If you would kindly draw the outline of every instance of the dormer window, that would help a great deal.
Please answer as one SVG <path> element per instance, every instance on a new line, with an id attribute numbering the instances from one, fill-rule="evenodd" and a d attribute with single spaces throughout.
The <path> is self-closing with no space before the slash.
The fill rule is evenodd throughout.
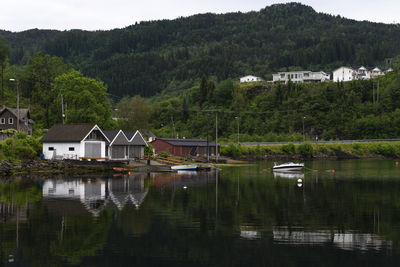
<path id="1" fill-rule="evenodd" d="M 8 120 L 8 124 L 14 124 L 14 122 L 13 118 L 9 118 Z"/>

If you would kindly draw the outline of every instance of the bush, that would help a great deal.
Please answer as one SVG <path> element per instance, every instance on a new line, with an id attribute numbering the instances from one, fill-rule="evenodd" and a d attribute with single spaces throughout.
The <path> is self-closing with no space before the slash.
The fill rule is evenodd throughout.
<path id="1" fill-rule="evenodd" d="M 396 157 L 396 151 L 395 147 L 389 144 L 379 144 L 377 147 L 377 153 L 384 156 L 389 157 Z"/>
<path id="2" fill-rule="evenodd" d="M 286 153 L 287 154 L 294 154 L 295 152 L 295 147 L 293 143 L 290 143 L 282 146 L 282 151 Z"/>
<path id="3" fill-rule="evenodd" d="M 312 157 L 313 153 L 313 149 L 312 145 L 308 142 L 304 143 L 298 146 L 297 151 L 298 149 L 298 153 L 305 157 Z"/>

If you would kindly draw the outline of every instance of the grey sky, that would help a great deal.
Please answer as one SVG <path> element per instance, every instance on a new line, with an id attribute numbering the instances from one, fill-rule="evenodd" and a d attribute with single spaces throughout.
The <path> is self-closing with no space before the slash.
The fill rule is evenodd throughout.
<path id="1" fill-rule="evenodd" d="M 245 12 L 253 10 L 257 11 L 264 7 L 275 3 L 292 2 L 294 1 L 243 0 L 139 0 L 31 0 L 2 0 L 0 15 L 0 29 L 12 31 L 21 31 L 34 28 L 66 30 L 73 29 L 96 30 L 105 30 L 125 27 L 140 21 L 163 19 L 173 19 L 179 17 L 208 12 L 221 13 L 241 11 Z M 379 1 L 365 0 L 297 0 L 311 6 L 317 11 L 337 15 L 354 19 L 388 23 L 399 23 L 400 5 L 400 0 L 383 0 Z"/>

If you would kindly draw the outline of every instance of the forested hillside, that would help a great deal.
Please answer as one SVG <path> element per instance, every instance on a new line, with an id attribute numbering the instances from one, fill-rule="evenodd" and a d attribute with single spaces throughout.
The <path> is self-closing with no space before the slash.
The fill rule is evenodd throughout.
<path id="1" fill-rule="evenodd" d="M 11 48 L 10 64 L 26 65 L 31 57 L 39 52 L 61 57 L 86 76 L 97 78 L 105 82 L 111 94 L 119 96 L 139 94 L 148 97 L 164 91 L 180 91 L 199 82 L 203 75 L 219 81 L 248 74 L 253 74 L 269 79 L 272 72 L 285 69 L 302 69 L 331 71 L 335 67 L 345 64 L 358 65 L 383 65 L 386 58 L 390 58 L 400 54 L 400 27 L 396 25 L 389 25 L 367 22 L 360 22 L 316 12 L 310 7 L 295 3 L 269 6 L 257 12 L 241 13 L 231 13 L 219 15 L 205 14 L 171 20 L 144 22 L 121 29 L 91 32 L 78 30 L 64 31 L 33 30 L 15 33 L 0 30 L 0 35 L 5 37 Z"/>

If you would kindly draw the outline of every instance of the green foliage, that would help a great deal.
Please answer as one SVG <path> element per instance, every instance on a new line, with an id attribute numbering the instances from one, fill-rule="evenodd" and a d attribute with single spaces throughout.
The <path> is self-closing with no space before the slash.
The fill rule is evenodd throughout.
<path id="1" fill-rule="evenodd" d="M 303 156 L 306 157 L 312 157 L 313 155 L 313 146 L 308 142 L 300 144 L 297 148 L 297 152 Z"/>
<path id="2" fill-rule="evenodd" d="M 359 22 L 331 15 L 316 12 L 310 7 L 297 3 L 271 5 L 257 12 L 218 14 L 209 13 L 171 20 L 144 22 L 121 29 L 91 32 L 75 30 L 61 32 L 57 31 L 33 30 L 16 33 L 0 31 L 10 44 L 13 51 L 10 60 L 12 64 L 25 64 L 27 59 L 39 51 L 64 58 L 66 62 L 70 62 L 87 76 L 99 78 L 109 85 L 111 93 L 118 96 L 137 95 L 148 97 L 161 92 L 164 88 L 171 87 L 175 89 L 191 87 L 203 77 L 215 77 L 219 81 L 231 78 L 237 78 L 250 73 L 267 78 L 271 73 L 281 70 L 307 69 L 332 71 L 336 67 L 342 65 L 378 65 L 386 59 L 400 54 L 400 38 L 398 25 L 393 24 L 387 25 L 363 21 Z M 201 103 L 205 102 L 208 93 L 203 95 Z"/>
<path id="3" fill-rule="evenodd" d="M 21 161 L 39 159 L 39 156 L 42 152 L 42 145 L 39 141 L 39 138 L 29 137 L 24 132 L 20 132 L 16 134 L 11 138 L 7 138 L 4 142 L 0 143 L 0 159 L 4 160 L 5 159 L 13 161 Z"/>
<path id="4" fill-rule="evenodd" d="M 131 97 L 125 97 L 118 103 L 117 108 L 117 113 L 116 111 L 118 127 L 124 130 L 131 130 L 144 129 L 146 130 L 150 128 L 150 124 L 151 108 L 148 104 L 147 100 L 139 96 Z"/>
<path id="5" fill-rule="evenodd" d="M 73 70 L 69 72 L 61 75 L 55 79 L 52 92 L 56 97 L 56 101 L 51 105 L 52 114 L 58 118 L 56 121 L 60 122 L 61 118 L 61 95 L 63 98 L 64 104 L 68 103 L 68 108 L 65 114 L 67 123 L 79 123 L 92 122 L 97 123 L 101 127 L 106 128 L 112 123 L 111 114 L 111 107 L 106 87 L 103 82 L 95 79 L 84 77 L 80 72 Z"/>
<path id="6" fill-rule="evenodd" d="M 283 145 L 282 148 L 283 152 L 285 152 L 287 154 L 294 154 L 295 152 L 295 147 L 293 143 L 288 143 L 290 144 Z"/>

